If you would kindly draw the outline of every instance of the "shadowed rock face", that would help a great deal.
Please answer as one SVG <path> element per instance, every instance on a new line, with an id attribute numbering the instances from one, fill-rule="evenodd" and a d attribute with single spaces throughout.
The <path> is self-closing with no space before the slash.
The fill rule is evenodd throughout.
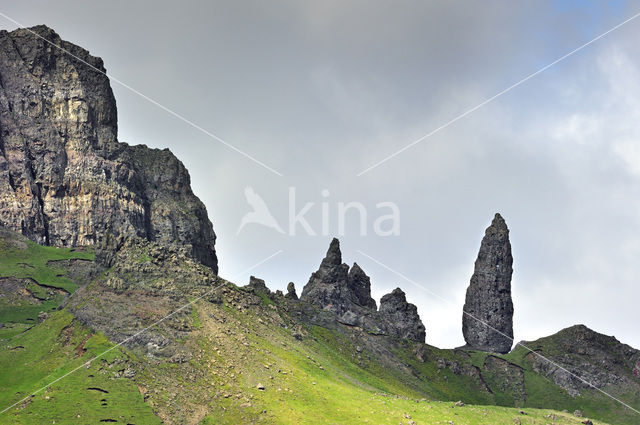
<path id="1" fill-rule="evenodd" d="M 318 270 L 312 274 L 308 283 L 304 286 L 300 299 L 312 303 L 321 308 L 335 312 L 339 317 L 343 317 L 348 324 L 359 324 L 358 317 L 362 315 L 364 309 L 375 311 L 376 305 L 370 294 L 370 282 L 369 278 L 356 263 L 350 271 L 348 264 L 343 264 L 338 240 L 334 238 L 331 243 L 329 249 Z"/>
<path id="2" fill-rule="evenodd" d="M 293 282 L 289 282 L 287 286 L 287 292 L 284 296 L 288 299 L 294 300 L 298 300 L 298 297 L 296 292 L 295 285 Z"/>
<path id="3" fill-rule="evenodd" d="M 163 243 L 175 243 L 187 248 L 193 257 L 217 271 L 217 260 L 214 246 L 216 238 L 204 206 L 191 190 L 189 174 L 181 162 L 168 150 L 149 149 L 145 146 L 131 146 L 117 141 L 117 116 L 115 100 L 106 74 L 102 60 L 89 54 L 86 50 L 63 40 L 45 25 L 11 32 L 0 31 L 0 224 L 18 232 L 41 244 L 61 246 L 104 245 L 110 249 L 119 247 L 124 239 L 133 236 Z M 45 39 L 75 55 L 79 60 L 47 43 Z"/>
<path id="4" fill-rule="evenodd" d="M 380 333 L 421 342 L 425 341 L 425 329 L 417 313 L 416 307 L 412 304 L 407 303 L 405 295 L 399 288 L 382 298 L 379 312 L 375 301 L 371 296 L 371 286 L 370 279 L 356 263 L 349 269 L 348 265 L 343 263 L 338 239 L 332 239 L 329 249 L 318 270 L 312 274 L 308 283 L 303 289 L 300 299 L 311 303 L 321 308 L 335 313 L 339 322 L 345 324 L 353 326 L 359 326 L 373 333 Z"/>
<path id="5" fill-rule="evenodd" d="M 397 288 L 389 294 L 383 296 L 380 303 L 379 313 L 382 319 L 386 332 L 391 335 L 401 338 L 420 342 L 424 342 L 426 335 L 425 328 L 419 316 L 415 305 L 407 302 L 405 294 L 400 288 Z"/>
<path id="6" fill-rule="evenodd" d="M 491 224 L 486 230 L 475 265 L 475 269 L 469 286 L 467 290 L 464 311 L 469 314 L 463 314 L 463 334 L 468 347 L 479 350 L 500 353 L 508 353 L 512 347 L 513 329 L 513 305 L 511 295 L 511 288 L 512 266 L 513 261 L 509 239 L 509 231 L 504 220 L 500 214 L 496 214 Z"/>
<path id="7" fill-rule="evenodd" d="M 371 288 L 370 279 L 356 262 L 355 262 L 349 272 L 347 282 L 350 293 L 354 296 L 354 302 L 361 306 L 369 309 L 376 310 L 377 306 L 375 301 L 371 296 Z"/>
<path id="8" fill-rule="evenodd" d="M 250 276 L 249 284 L 243 287 L 250 291 L 257 294 L 259 293 L 266 294 L 272 293 L 266 285 L 264 280 L 257 278 L 253 276 Z"/>

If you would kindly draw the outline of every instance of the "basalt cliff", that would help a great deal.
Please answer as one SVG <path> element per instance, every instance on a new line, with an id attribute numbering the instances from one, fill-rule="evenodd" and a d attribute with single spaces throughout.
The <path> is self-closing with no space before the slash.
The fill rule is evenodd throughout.
<path id="1" fill-rule="evenodd" d="M 195 259 L 217 271 L 215 244 L 216 237 L 204 206 L 191 190 L 189 174 L 182 163 L 168 150 L 151 149 L 143 145 L 132 146 L 118 141 L 116 104 L 102 60 L 82 48 L 63 40 L 52 30 L 43 25 L 9 32 L 0 30 L 0 225 L 16 231 L 41 244 L 66 247 L 94 245 L 110 251 L 117 250 L 124 240 L 131 237 L 181 245 Z"/>

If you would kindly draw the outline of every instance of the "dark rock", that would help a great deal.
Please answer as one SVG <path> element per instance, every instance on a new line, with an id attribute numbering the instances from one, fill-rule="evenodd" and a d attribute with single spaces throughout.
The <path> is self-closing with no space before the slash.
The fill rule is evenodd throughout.
<path id="1" fill-rule="evenodd" d="M 374 310 L 376 310 L 377 306 L 375 301 L 371 296 L 371 288 L 370 279 L 360 267 L 355 262 L 349 272 L 347 282 L 349 291 L 353 296 L 353 301 L 360 306 Z"/>
<path id="2" fill-rule="evenodd" d="M 289 284 L 287 286 L 287 293 L 285 296 L 285 298 L 293 300 L 298 300 L 298 297 L 296 293 L 295 285 L 293 282 L 289 282 Z"/>
<path id="3" fill-rule="evenodd" d="M 491 224 L 486 230 L 475 265 L 475 270 L 466 294 L 463 318 L 463 334 L 468 348 L 485 351 L 500 353 L 508 353 L 512 347 L 513 337 L 513 305 L 511 295 L 512 257 L 509 239 L 509 232 L 504 219 L 497 213 Z"/>
<path id="4" fill-rule="evenodd" d="M 575 325 L 550 336 L 531 342 L 522 342 L 524 346 L 536 348 L 537 355 L 533 353 L 528 354 L 526 358 L 531 362 L 534 371 L 542 375 L 567 391 L 569 395 L 575 397 L 594 387 L 600 389 L 607 387 L 623 387 L 632 392 L 640 393 L 640 384 L 633 370 L 640 361 L 640 351 L 620 342 L 614 337 L 601 334 L 590 329 L 583 325 Z"/>
<path id="5" fill-rule="evenodd" d="M 101 59 L 90 55 L 86 50 L 63 40 L 52 30 L 43 25 L 9 32 L 0 32 L 0 224 L 20 233 L 41 244 L 60 246 L 95 246 L 111 251 L 120 247 L 126 238 L 135 237 L 163 243 L 185 246 L 191 256 L 217 272 L 217 260 L 214 246 L 216 237 L 204 206 L 191 190 L 189 174 L 181 162 L 168 150 L 151 149 L 143 145 L 133 146 L 118 142 L 116 103 Z M 108 253 L 97 256 L 111 266 L 114 257 Z M 80 60 L 52 46 L 49 42 L 63 48 Z"/>
<path id="6" fill-rule="evenodd" d="M 419 317 L 415 306 L 407 302 L 404 293 L 399 289 L 384 297 L 381 302 L 380 311 L 376 310 L 376 302 L 371 296 L 371 286 L 370 279 L 356 262 L 349 270 L 348 265 L 343 263 L 338 239 L 334 238 L 331 243 L 329 249 L 318 270 L 312 274 L 310 279 L 303 289 L 300 299 L 308 302 L 326 311 L 334 313 L 336 322 L 346 325 L 360 327 L 372 334 L 385 334 L 421 342 L 425 342 L 425 329 Z"/>
<path id="7" fill-rule="evenodd" d="M 312 303 L 321 308 L 332 311 L 341 316 L 355 308 L 375 310 L 375 303 L 370 294 L 370 284 L 368 276 L 356 265 L 350 274 L 348 264 L 343 264 L 338 240 L 334 238 L 331 243 L 329 249 L 318 270 L 312 274 L 309 281 L 302 290 L 301 299 Z"/>
<path id="8" fill-rule="evenodd" d="M 250 276 L 249 284 L 243 287 L 254 293 L 270 294 L 271 292 L 266 285 L 264 280 L 257 278 L 253 276 Z"/>
<path id="9" fill-rule="evenodd" d="M 508 394 L 512 397 L 515 405 L 522 405 L 526 400 L 525 377 L 523 368 L 506 360 L 490 355 L 486 357 L 482 369 L 482 375 L 489 386 L 493 388 L 499 388 L 501 393 Z"/>
<path id="10" fill-rule="evenodd" d="M 389 335 L 420 342 L 425 342 L 425 328 L 418 314 L 416 306 L 407 302 L 405 294 L 400 288 L 396 288 L 389 294 L 384 295 L 381 300 L 379 312 L 382 318 L 383 327 Z"/>

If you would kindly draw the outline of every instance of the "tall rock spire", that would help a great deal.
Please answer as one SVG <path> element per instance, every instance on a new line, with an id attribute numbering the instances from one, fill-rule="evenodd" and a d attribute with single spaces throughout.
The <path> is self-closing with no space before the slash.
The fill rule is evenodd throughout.
<path id="1" fill-rule="evenodd" d="M 514 310 L 511 296 L 512 258 L 509 236 L 509 229 L 500 214 L 496 214 L 491 224 L 486 230 L 475 265 L 475 270 L 467 290 L 463 316 L 463 334 L 468 348 L 499 353 L 506 353 L 511 350 L 513 339 L 513 314 Z"/>
<path id="2" fill-rule="evenodd" d="M 338 239 L 333 238 L 326 255 L 317 271 L 312 274 L 308 283 L 304 287 L 300 298 L 316 305 L 321 308 L 335 312 L 340 317 L 344 317 L 346 321 L 352 322 L 351 317 L 360 315 L 360 310 L 376 310 L 376 303 L 371 297 L 369 278 L 356 263 L 350 271 L 348 265 L 343 263 Z"/>

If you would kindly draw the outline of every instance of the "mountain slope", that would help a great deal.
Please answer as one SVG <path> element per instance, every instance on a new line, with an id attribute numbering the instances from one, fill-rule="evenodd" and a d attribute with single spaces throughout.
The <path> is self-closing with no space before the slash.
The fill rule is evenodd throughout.
<path id="1" fill-rule="evenodd" d="M 200 296 L 204 297 L 91 364 L 91 369 L 83 368 L 34 397 L 25 406 L 19 405 L 4 414 L 13 423 L 29 423 L 29 417 L 51 418 L 58 423 L 74 423 L 74 415 L 134 423 L 153 423 L 158 418 L 167 424 L 194 423 L 338 423 L 465 423 L 543 423 L 578 424 L 586 419 L 559 412 L 581 410 L 583 414 L 613 424 L 633 424 L 638 418 L 593 390 L 582 389 L 576 397 L 546 377 L 519 348 L 504 356 L 469 350 L 442 350 L 422 343 L 368 332 L 356 326 L 343 325 L 333 312 L 251 286 L 241 288 L 218 277 L 185 254 L 161 249 L 154 243 L 141 241 L 124 246 L 113 267 L 94 276 L 70 297 L 63 311 L 52 313 L 40 323 L 20 335 L 4 335 L 0 350 L 0 379 L 4 404 L 13 403 L 109 346 L 105 337 L 118 343 Z M 531 345 L 552 355 L 561 343 L 542 340 Z M 45 352 L 56 361 L 39 370 L 31 370 Z M 626 362 L 615 372 L 630 380 L 633 374 Z M 112 410 L 97 405 L 104 397 Z M 556 408 L 554 412 L 529 407 Z M 565 341 L 561 332 L 553 341 Z M 634 398 L 624 400 L 640 405 Z M 101 388 L 109 393 L 86 388 Z M 467 405 L 456 406 L 458 399 Z"/>
<path id="2" fill-rule="evenodd" d="M 559 410 L 575 411 L 615 425 L 638 423 L 638 415 L 521 347 L 503 355 L 473 350 L 468 347 L 504 352 L 509 348 L 486 338 L 463 349 L 445 350 L 424 344 L 426 328 L 400 288 L 382 298 L 379 311 L 371 295 L 371 280 L 356 263 L 350 269 L 342 260 L 337 239 L 297 300 L 291 284 L 288 295 L 270 291 L 263 280 L 251 276 L 249 285 L 240 287 L 217 276 L 213 229 L 201 202 L 191 192 L 187 170 L 170 152 L 123 144 L 116 140 L 116 109 L 107 77 L 76 58 L 66 55 L 43 40 L 60 46 L 102 71 L 102 61 L 79 47 L 61 40 L 51 29 L 41 26 L 0 35 L 0 225 L 9 228 L 0 230 L 0 398 L 0 423 L 274 423 L 305 423 L 588 424 L 592 421 Z M 574 327 L 530 344 L 534 350 L 640 410 L 639 351 L 582 327 Z M 480 252 L 471 299 L 493 281 L 499 287 L 486 293 L 476 307 L 484 312 L 510 284 L 511 259 L 506 226 L 502 221 Z M 502 326 L 510 330 L 511 296 L 503 298 Z M 531 408 L 556 408 L 553 412 Z"/>

